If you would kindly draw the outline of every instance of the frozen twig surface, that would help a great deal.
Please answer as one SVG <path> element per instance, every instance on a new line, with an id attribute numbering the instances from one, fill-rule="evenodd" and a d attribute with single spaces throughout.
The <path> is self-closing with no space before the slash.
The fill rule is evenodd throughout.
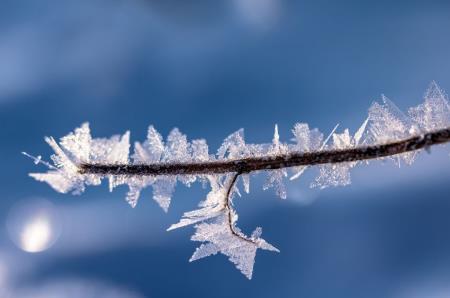
<path id="1" fill-rule="evenodd" d="M 221 174 L 237 172 L 244 173 L 249 173 L 257 171 L 282 169 L 286 168 L 302 166 L 311 166 L 325 164 L 331 164 L 360 161 L 388 157 L 422 149 L 435 145 L 446 143 L 450 141 L 450 127 L 422 134 L 419 134 L 403 140 L 389 142 L 385 144 L 365 146 L 360 146 L 355 148 L 341 149 L 335 149 L 312 152 L 295 152 L 258 157 L 253 157 L 222 161 L 195 162 L 189 163 L 144 164 L 143 165 L 125 164 L 79 164 L 79 170 L 81 174 L 117 175 L 140 176 L 175 175 L 188 175 Z"/>
<path id="2" fill-rule="evenodd" d="M 228 136 L 215 154 L 210 153 L 206 141 L 202 139 L 190 141 L 177 128 L 173 129 L 165 141 L 153 126 L 149 127 L 146 141 L 142 143 L 135 142 L 134 153 L 130 155 L 130 132 L 108 138 L 92 138 L 88 123 L 57 141 L 51 137 L 44 138 L 54 151 L 51 164 L 37 157 L 24 153 L 36 163 L 48 167 L 47 173 L 30 173 L 34 179 L 47 183 L 58 192 L 80 194 L 90 185 L 99 185 L 103 179 L 108 179 L 110 191 L 120 185 L 127 185 L 129 189 L 125 200 L 133 207 L 137 205 L 142 189 L 152 186 L 154 199 L 167 213 L 177 181 L 189 186 L 196 181 L 209 185 L 211 189 L 205 200 L 199 203 L 199 208 L 185 213 L 179 222 L 170 226 L 168 231 L 193 224 L 196 231 L 190 240 L 202 242 L 191 257 L 192 261 L 219 253 L 226 255 L 247 278 L 251 279 L 257 249 L 279 252 L 279 250 L 261 238 L 262 229 L 258 227 L 250 236 L 244 235 L 236 225 L 238 216 L 233 206 L 233 200 L 236 194 L 240 195 L 238 182 L 242 180 L 244 192 L 250 191 L 250 174 L 267 172 L 268 176 L 264 189 L 273 187 L 277 195 L 283 199 L 287 197 L 285 183 L 289 170 L 293 171 L 290 180 L 298 178 L 311 166 L 319 167 L 319 174 L 310 187 L 344 186 L 351 183 L 350 169 L 374 159 L 391 159 L 397 164 L 411 164 L 419 152 L 432 146 L 450 142 L 450 108 L 447 96 L 433 81 L 424 96 L 425 102 L 411 109 L 405 114 L 383 94 L 380 103 L 376 102 L 370 107 L 368 116 L 354 135 L 347 129 L 337 134 L 337 125 L 325 139 L 319 129 L 311 129 L 306 123 L 297 123 L 292 131 L 294 144 L 281 142 L 276 125 L 271 144 L 246 144 L 242 129 Z"/>

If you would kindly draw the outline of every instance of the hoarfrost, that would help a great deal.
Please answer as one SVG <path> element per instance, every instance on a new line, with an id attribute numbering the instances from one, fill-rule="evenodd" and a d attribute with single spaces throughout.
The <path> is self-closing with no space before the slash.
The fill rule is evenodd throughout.
<path id="1" fill-rule="evenodd" d="M 182 218 L 179 223 L 171 225 L 168 229 L 168 231 L 176 229 L 182 227 L 194 224 L 201 221 L 220 215 L 224 208 L 224 204 L 226 197 L 227 189 L 222 182 L 221 176 L 208 176 L 207 178 L 211 187 L 211 189 L 207 196 L 205 200 L 200 202 L 198 206 L 202 208 L 193 211 L 185 212 Z M 231 177 L 228 177 L 225 182 L 225 185 L 229 185 Z"/>
<path id="2" fill-rule="evenodd" d="M 221 253 L 229 257 L 229 259 L 247 278 L 251 279 L 256 251 L 259 248 L 267 250 L 277 251 L 279 250 L 260 238 L 262 229 L 258 227 L 249 239 L 235 226 L 237 219 L 237 215 L 231 207 L 233 202 L 228 203 L 227 193 L 233 178 L 233 175 L 227 175 L 223 182 L 221 176 L 208 176 L 211 187 L 206 199 L 199 204 L 200 209 L 184 213 L 183 217 L 179 223 L 170 226 L 168 230 L 172 230 L 189 225 L 195 224 L 196 233 L 190 239 L 196 241 L 205 242 L 196 249 L 189 261 L 191 262 L 205 257 Z M 232 201 L 233 189 L 230 195 Z"/>
<path id="3" fill-rule="evenodd" d="M 296 143 L 292 149 L 295 152 L 299 152 L 303 153 L 318 150 L 322 146 L 323 138 L 323 134 L 316 128 L 311 130 L 308 124 L 304 123 L 296 123 L 292 132 L 294 135 Z M 294 173 L 290 180 L 296 179 L 302 175 L 307 168 L 307 166 L 299 166 L 292 169 Z"/>
<path id="4" fill-rule="evenodd" d="M 315 180 L 315 181 L 311 183 L 311 187 L 319 187 L 322 189 L 331 186 L 343 186 L 347 185 L 351 183 L 350 173 L 350 169 L 356 166 L 358 162 L 345 162 L 347 163 L 329 164 L 319 166 L 319 174 Z M 365 130 L 367 126 L 368 120 L 365 120 L 357 131 L 354 136 L 351 136 L 348 129 L 345 129 L 343 133 L 339 134 L 333 133 L 332 137 L 333 139 L 333 144 L 332 149 L 340 150 L 343 149 L 352 148 L 360 145 L 361 140 Z"/>
<path id="5" fill-rule="evenodd" d="M 159 133 L 153 126 L 149 126 L 147 136 L 147 140 L 142 144 L 135 142 L 135 151 L 132 157 L 135 164 L 175 163 L 184 163 L 192 161 L 209 161 L 208 148 L 205 140 L 194 140 L 191 145 L 187 139 L 186 135 L 183 134 L 176 128 L 171 131 L 165 144 L 162 137 Z M 178 179 L 188 186 L 198 178 L 193 175 L 180 175 L 178 176 L 161 176 L 155 177 L 147 176 L 127 177 L 127 183 L 129 186 L 129 191 L 127 195 L 127 200 L 133 208 L 136 206 L 141 190 L 151 185 L 153 189 L 153 198 L 166 213 L 170 205 L 171 199 L 173 193 Z"/>
<path id="6" fill-rule="evenodd" d="M 277 252 L 279 252 L 279 250 L 265 241 L 264 239 L 260 238 L 261 228 L 257 228 L 253 234 L 253 238 L 247 238 L 238 230 L 239 236 L 235 235 L 230 228 L 227 215 L 223 214 L 213 219 L 200 223 L 195 226 L 196 230 L 195 234 L 190 239 L 194 241 L 207 242 L 196 249 L 189 261 L 191 262 L 205 257 L 217 254 L 219 252 L 227 256 L 230 262 L 234 263 L 236 268 L 250 280 L 252 277 L 257 248 Z"/>
<path id="7" fill-rule="evenodd" d="M 444 127 L 450 126 L 450 108 L 448 100 L 448 97 L 442 89 L 433 80 L 424 96 L 425 102 L 415 107 L 409 109 L 409 114 L 411 117 L 422 131 L 430 131 L 438 129 Z"/>
<path id="8" fill-rule="evenodd" d="M 276 193 L 280 198 L 285 199 L 287 198 L 286 189 L 283 180 L 287 175 L 287 170 L 283 168 L 284 169 L 270 170 L 268 173 L 268 177 L 265 184 L 263 185 L 263 189 L 266 190 L 271 187 L 275 188 Z M 268 156 L 274 156 L 282 154 L 286 154 L 288 152 L 288 148 L 287 144 L 281 143 L 279 139 L 278 127 L 279 126 L 275 125 L 273 141 L 271 146 L 268 152 Z"/>
<path id="9" fill-rule="evenodd" d="M 243 183 L 244 189 L 244 190 L 247 194 L 250 193 L 250 175 L 248 174 L 242 174 L 241 177 Z"/>
<path id="10" fill-rule="evenodd" d="M 100 184 L 102 176 L 89 174 L 85 175 L 79 173 L 78 168 L 78 163 L 100 163 L 109 164 L 128 163 L 129 139 L 129 132 L 126 132 L 122 137 L 114 136 L 109 139 L 92 139 L 88 123 L 84 123 L 81 127 L 64 137 L 60 141 L 60 145 L 51 137 L 44 138 L 46 141 L 55 152 L 51 157 L 55 167 L 51 167 L 47 173 L 32 173 L 29 175 L 39 181 L 46 182 L 57 191 L 63 193 L 71 192 L 78 195 L 84 191 L 86 185 L 96 185 Z M 121 182 L 119 177 L 109 177 L 112 185 L 116 184 Z"/>
<path id="11" fill-rule="evenodd" d="M 250 152 L 246 145 L 244 138 L 244 129 L 240 129 L 232 134 L 228 136 L 218 150 L 217 155 L 218 160 L 230 159 L 236 159 L 250 156 Z"/>
<path id="12" fill-rule="evenodd" d="M 58 192 L 79 194 L 84 191 L 87 185 L 100 185 L 102 178 L 108 178 L 111 192 L 118 185 L 127 184 L 129 189 L 126 196 L 127 201 L 133 208 L 137 204 L 142 190 L 151 186 L 153 190 L 153 198 L 164 211 L 168 211 L 177 180 L 188 186 L 197 181 L 210 186 L 210 190 L 204 200 L 199 203 L 198 209 L 185 212 L 179 222 L 169 226 L 168 231 L 194 224 L 195 232 L 191 239 L 203 243 L 193 252 L 190 262 L 220 253 L 224 254 L 247 278 L 251 279 L 257 249 L 261 249 L 278 252 L 279 250 L 261 238 L 262 229 L 258 227 L 250 236 L 244 235 L 236 225 L 238 216 L 233 207 L 233 195 L 240 195 L 235 179 L 241 179 L 244 190 L 247 194 L 250 190 L 250 173 L 232 173 L 192 175 L 159 175 L 155 176 L 135 175 L 113 175 L 80 174 L 79 168 L 80 164 L 128 165 L 202 163 L 224 161 L 240 162 L 244 159 L 259 157 L 271 159 L 292 154 L 344 149 L 381 144 L 404 139 L 426 132 L 450 126 L 450 109 L 447 94 L 433 81 L 424 96 L 425 102 L 408 110 L 408 116 L 403 113 L 388 98 L 383 95 L 380 103 L 373 103 L 369 110 L 368 117 L 353 136 L 347 128 L 341 133 L 336 133 L 337 124 L 326 139 L 318 129 L 311 129 L 307 123 L 296 123 L 292 131 L 294 143 L 289 144 L 281 142 L 276 124 L 272 142 L 267 144 L 249 144 L 245 142 L 243 128 L 225 138 L 216 155 L 210 154 L 206 141 L 202 139 L 190 141 L 177 128 L 173 129 L 165 141 L 159 132 L 153 126 L 149 126 L 146 139 L 143 143 L 135 142 L 133 155 L 129 158 L 129 132 L 109 138 L 92 138 L 88 122 L 83 124 L 57 142 L 51 137 L 44 138 L 55 153 L 51 156 L 52 164 L 26 153 L 35 163 L 45 165 L 49 170 L 45 173 L 33 173 L 29 175 L 39 181 L 45 182 Z M 351 183 L 350 170 L 360 163 L 355 162 L 318 165 L 319 174 L 310 186 L 323 188 L 331 186 L 347 185 Z M 268 177 L 262 189 L 274 188 L 278 196 L 286 199 L 286 190 L 283 179 L 287 176 L 286 168 L 268 170 Z M 408 164 L 413 162 L 416 152 L 387 157 L 399 163 L 401 159 Z M 299 166 L 292 169 L 294 173 L 291 180 L 299 177 L 309 166 Z"/>
<path id="13" fill-rule="evenodd" d="M 406 115 L 390 100 L 386 96 L 382 95 L 382 104 L 375 102 L 369 109 L 369 113 L 368 130 L 364 139 L 364 144 L 368 145 L 377 144 L 383 144 L 393 140 L 400 140 L 415 135 L 419 130 L 412 120 Z M 409 153 L 405 153 L 391 158 L 400 166 L 400 161 L 402 160 L 407 164 L 412 164 L 416 154 L 414 151 Z"/>

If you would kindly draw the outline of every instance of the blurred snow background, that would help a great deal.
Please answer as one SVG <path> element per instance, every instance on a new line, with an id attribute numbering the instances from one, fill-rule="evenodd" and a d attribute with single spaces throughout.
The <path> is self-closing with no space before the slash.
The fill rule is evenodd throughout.
<path id="1" fill-rule="evenodd" d="M 257 255 L 253 281 L 246 281 L 221 255 L 192 264 L 187 262 L 195 247 L 189 240 L 191 229 L 166 233 L 165 229 L 199 201 L 207 193 L 198 186 L 177 189 L 169 214 L 165 215 L 150 198 L 143 198 L 136 209 L 131 209 L 123 200 L 126 189 L 109 194 L 106 187 L 91 188 L 81 197 L 62 196 L 26 176 L 37 168 L 19 152 L 48 155 L 50 151 L 42 138 L 47 135 L 62 136 L 84 121 L 90 121 L 94 136 L 107 136 L 130 129 L 134 140 L 143 140 L 150 122 L 166 135 L 176 125 L 191 138 L 205 137 L 213 151 L 229 133 L 244 126 L 248 142 L 271 142 L 274 123 L 278 123 L 282 140 L 291 138 L 290 130 L 296 121 L 306 122 L 324 131 L 331 130 L 337 122 L 354 131 L 365 118 L 369 104 L 384 93 L 403 109 L 418 104 L 429 82 L 434 79 L 445 89 L 450 90 L 449 70 L 450 66 L 450 3 L 446 1 L 331 1 L 243 0 L 223 1 L 83 0 L 62 2 L 53 0 L 31 1 L 3 0 L 0 5 L 0 151 L 3 169 L 0 174 L 0 297 L 72 297 L 141 297 L 168 296 L 223 297 L 233 296 L 334 297 L 448 297 L 450 292 L 446 282 L 450 275 L 450 207 L 448 178 L 450 173 L 449 149 L 434 148 L 431 155 L 423 155 L 411 168 L 379 163 L 354 170 L 352 186 L 321 191 L 308 189 L 314 170 L 300 180 L 289 184 L 287 201 L 281 201 L 271 192 L 261 191 L 262 179 L 254 179 L 251 194 L 237 201 L 241 227 L 248 232 L 261 225 L 267 240 L 279 247 L 282 254 L 261 253 Z M 15 243 L 7 224 L 18 206 L 43 202 L 59 219 L 47 229 L 37 226 L 44 238 L 29 240 L 45 250 L 28 254 Z M 34 217 L 32 211 L 18 218 Z"/>

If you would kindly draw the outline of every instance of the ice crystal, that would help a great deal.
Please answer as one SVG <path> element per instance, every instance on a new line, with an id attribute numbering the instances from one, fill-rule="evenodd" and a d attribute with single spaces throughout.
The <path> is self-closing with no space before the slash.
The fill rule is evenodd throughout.
<path id="1" fill-rule="evenodd" d="M 179 223 L 171 225 L 168 229 L 168 231 L 185 226 L 194 224 L 201 221 L 220 215 L 224 207 L 226 196 L 227 189 L 223 184 L 227 185 L 231 182 L 230 177 L 227 178 L 225 182 L 222 182 L 222 177 L 218 176 L 207 176 L 211 189 L 207 196 L 205 200 L 200 202 L 198 206 L 202 208 L 193 211 L 185 212 L 182 218 Z"/>
<path id="2" fill-rule="evenodd" d="M 447 95 L 445 93 L 437 84 L 434 80 L 430 85 L 424 97 L 425 101 L 421 104 L 415 107 L 409 109 L 409 114 L 421 130 L 426 131 L 430 131 L 438 129 L 444 127 L 450 126 L 450 108 Z"/>
<path id="3" fill-rule="evenodd" d="M 260 237 L 261 233 L 261 228 L 257 228 L 253 233 L 251 238 L 247 238 L 238 230 L 239 236 L 235 235 L 230 228 L 227 215 L 223 214 L 213 219 L 200 223 L 195 226 L 196 230 L 195 234 L 191 238 L 192 241 L 206 242 L 198 247 L 193 254 L 189 261 L 191 262 L 202 258 L 217 254 L 219 252 L 227 256 L 231 262 L 235 264 L 236 268 L 242 272 L 248 279 L 252 278 L 254 264 L 257 248 L 276 252 L 280 251 Z"/>
<path id="4" fill-rule="evenodd" d="M 150 125 L 147 132 L 147 139 L 143 143 L 135 142 L 134 151 L 132 158 L 134 164 L 157 163 L 161 162 L 162 156 L 165 150 L 164 142 L 162 137 L 154 127 Z M 137 177 L 131 177 L 128 181 L 129 190 L 126 197 L 127 202 L 133 207 L 135 207 L 138 201 L 141 191 L 145 188 L 157 182 L 155 177 L 147 176 L 139 176 Z M 162 205 L 164 205 L 167 211 L 168 206 L 167 202 Z M 161 200 L 154 197 L 155 201 L 159 202 Z"/>
<path id="5" fill-rule="evenodd" d="M 248 157 L 250 154 L 249 148 L 246 145 L 244 138 L 244 130 L 240 129 L 226 138 L 223 143 L 218 150 L 217 154 L 217 158 L 222 160 L 225 159 L 235 159 L 239 158 Z"/>
<path id="6" fill-rule="evenodd" d="M 187 137 L 176 128 L 171 131 L 165 144 L 162 137 L 153 126 L 149 126 L 147 136 L 147 140 L 142 144 L 135 142 L 135 151 L 132 157 L 135 164 L 173 163 L 178 162 L 183 163 L 193 161 L 209 161 L 208 148 L 205 140 L 194 140 L 189 144 Z M 178 179 L 185 184 L 188 185 L 196 181 L 197 177 L 192 175 L 177 176 L 164 176 L 154 177 L 142 176 L 127 178 L 127 183 L 129 186 L 129 191 L 127 195 L 127 200 L 131 206 L 135 207 L 139 198 L 140 192 L 145 188 L 149 186 L 153 187 L 153 198 L 163 210 L 167 212 L 170 205 L 171 199 L 173 193 Z"/>
<path id="7" fill-rule="evenodd" d="M 241 176 L 244 188 L 244 190 L 247 194 L 250 193 L 250 175 L 248 174 L 245 174 L 241 175 Z"/>
<path id="8" fill-rule="evenodd" d="M 268 177 L 265 184 L 263 185 L 263 189 L 266 190 L 271 187 L 275 188 L 276 193 L 281 199 L 286 199 L 287 195 L 286 192 L 286 188 L 283 181 L 286 176 L 287 178 L 287 171 L 284 167 L 283 169 L 272 170 L 268 172 Z M 286 154 L 288 151 L 288 146 L 285 144 L 280 142 L 279 138 L 278 127 L 279 126 L 275 125 L 274 135 L 272 145 L 268 151 L 268 155 L 277 156 L 275 155 Z"/>
<path id="9" fill-rule="evenodd" d="M 36 164 L 42 164 L 48 168 L 47 173 L 33 173 L 29 175 L 36 179 L 47 183 L 58 192 L 79 194 L 89 185 L 99 185 L 104 177 L 108 179 L 111 192 L 117 186 L 124 184 L 129 188 L 126 197 L 127 202 L 133 207 L 137 205 L 142 190 L 148 187 L 153 187 L 153 198 L 166 213 L 170 205 L 173 192 L 178 181 L 188 186 L 197 181 L 209 186 L 210 190 L 204 200 L 199 203 L 198 209 L 185 212 L 179 222 L 169 226 L 168 231 L 194 224 L 195 232 L 191 239 L 202 243 L 194 252 L 190 261 L 221 253 L 227 256 L 232 263 L 248 278 L 252 277 L 255 257 L 257 249 L 279 251 L 261 238 L 262 229 L 258 227 L 250 236 L 244 235 L 236 225 L 238 216 L 234 209 L 233 200 L 235 195 L 240 195 L 239 187 L 243 186 L 243 190 L 248 193 L 250 189 L 250 177 L 256 171 L 232 173 L 213 172 L 199 175 L 187 174 L 170 175 L 166 173 L 161 173 L 154 176 L 145 175 L 89 174 L 80 174 L 80 164 L 124 165 L 187 164 L 211 163 L 228 161 L 236 165 L 255 157 L 271 162 L 282 156 L 288 159 L 291 154 L 313 153 L 324 150 L 340 150 L 387 143 L 404 139 L 434 130 L 450 127 L 450 109 L 447 94 L 433 81 L 424 96 L 424 103 L 409 109 L 407 116 L 385 96 L 381 96 L 381 103 L 374 102 L 369 110 L 368 117 L 353 135 L 347 128 L 337 134 L 337 124 L 326 139 L 318 129 L 311 129 L 307 123 L 296 123 L 292 131 L 294 136 L 293 143 L 282 143 L 276 126 L 271 144 L 249 144 L 245 142 L 243 128 L 226 137 L 216 154 L 210 154 L 206 141 L 202 139 L 189 141 L 187 137 L 176 128 L 171 131 L 165 141 L 161 135 L 153 126 L 149 126 L 146 141 L 134 143 L 134 153 L 129 157 L 129 132 L 107 138 L 92 138 L 89 126 L 86 122 L 58 141 L 49 136 L 45 140 L 55 152 L 51 157 L 53 164 L 44 161 L 41 156 L 35 157 L 26 153 Z M 319 166 L 319 174 L 310 186 L 324 188 L 331 186 L 349 185 L 351 181 L 350 170 L 362 162 L 353 161 L 333 164 L 323 164 Z M 284 184 L 287 173 L 286 167 L 267 171 L 269 176 L 262 188 L 266 189 L 273 187 L 280 198 L 286 198 L 286 189 Z M 408 164 L 413 162 L 417 151 L 389 157 L 399 163 L 401 159 Z M 299 177 L 309 166 L 299 166 L 293 168 L 292 180 Z"/>
<path id="10" fill-rule="evenodd" d="M 229 175 L 224 179 L 220 176 L 208 176 L 211 187 L 206 199 L 199 204 L 200 209 L 185 212 L 181 220 L 177 223 L 170 226 L 168 230 L 172 230 L 189 225 L 195 224 L 196 233 L 190 238 L 194 241 L 207 242 L 199 246 L 190 259 L 191 262 L 205 257 L 221 253 L 229 257 L 229 259 L 247 278 L 251 279 L 256 251 L 259 248 L 278 252 L 278 250 L 261 238 L 261 228 L 257 228 L 249 239 L 235 226 L 237 219 L 237 214 L 230 207 L 233 203 L 228 201 L 227 192 L 233 177 Z M 235 190 L 232 190 L 230 201 Z"/>
<path id="11" fill-rule="evenodd" d="M 104 163 L 108 164 L 127 163 L 129 150 L 129 131 L 122 136 L 114 136 L 109 139 L 92 139 L 88 123 L 84 123 L 82 126 L 60 140 L 60 145 L 51 137 L 44 138 L 55 153 L 51 158 L 55 166 L 49 167 L 50 170 L 46 173 L 32 173 L 29 175 L 39 181 L 46 182 L 57 191 L 63 193 L 71 192 L 78 195 L 84 191 L 86 185 L 99 185 L 102 177 L 95 175 L 83 175 L 79 173 L 78 166 L 79 163 Z M 109 176 L 110 186 L 119 183 L 120 177 Z"/>
<path id="12" fill-rule="evenodd" d="M 331 186 L 343 186 L 347 185 L 351 183 L 350 173 L 350 169 L 356 166 L 358 162 L 345 162 L 347 163 L 333 164 L 328 164 L 319 166 L 319 175 L 311 185 L 311 187 L 316 187 L 325 188 Z M 365 120 L 357 131 L 354 136 L 351 136 L 348 129 L 345 129 L 343 133 L 339 134 L 335 133 L 332 134 L 333 142 L 332 149 L 338 150 L 356 147 L 360 145 L 362 137 L 367 126 L 368 120 Z"/>
<path id="13" fill-rule="evenodd" d="M 317 150 L 322 147 L 323 139 L 323 134 L 316 128 L 311 130 L 308 124 L 304 123 L 296 123 L 292 132 L 294 135 L 296 143 L 293 147 L 294 152 L 299 152 L 303 153 Z M 292 180 L 296 179 L 300 177 L 307 168 L 307 166 L 300 166 L 293 168 L 294 175 L 289 179 Z"/>
<path id="14" fill-rule="evenodd" d="M 375 144 L 383 144 L 393 140 L 397 140 L 406 138 L 412 136 L 418 132 L 417 124 L 416 126 L 411 118 L 406 115 L 390 100 L 386 96 L 382 95 L 382 105 L 376 102 L 369 108 L 368 129 L 363 142 L 368 145 Z M 414 160 L 416 152 L 408 152 L 392 158 L 400 167 L 400 160 L 403 160 L 407 164 L 411 164 Z"/>

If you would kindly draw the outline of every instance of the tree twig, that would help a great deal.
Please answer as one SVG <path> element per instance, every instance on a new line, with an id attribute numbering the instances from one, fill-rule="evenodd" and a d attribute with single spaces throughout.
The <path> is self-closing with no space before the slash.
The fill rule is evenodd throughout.
<path id="1" fill-rule="evenodd" d="M 238 231 L 237 231 L 233 222 L 232 215 L 233 217 L 232 211 L 233 213 L 232 201 L 233 189 L 235 185 L 240 174 L 238 171 L 237 173 L 233 174 L 233 176 L 228 186 L 227 191 L 225 197 L 224 208 L 226 211 L 228 221 L 228 225 L 230 230 L 233 235 L 247 242 L 255 243 L 253 242 L 251 238 L 249 238 L 244 235 Z"/>
<path id="2" fill-rule="evenodd" d="M 450 142 L 450 127 L 422 134 L 405 139 L 384 144 L 367 146 L 340 150 L 327 150 L 311 152 L 292 153 L 268 156 L 219 161 L 180 163 L 130 164 L 79 164 L 79 170 L 81 174 L 119 175 L 135 176 L 181 175 L 221 174 L 228 173 L 236 173 L 240 174 L 263 170 L 271 170 L 299 166 L 308 166 L 332 163 L 337 163 L 359 161 L 379 158 L 391 156 L 426 148 L 431 146 Z"/>

